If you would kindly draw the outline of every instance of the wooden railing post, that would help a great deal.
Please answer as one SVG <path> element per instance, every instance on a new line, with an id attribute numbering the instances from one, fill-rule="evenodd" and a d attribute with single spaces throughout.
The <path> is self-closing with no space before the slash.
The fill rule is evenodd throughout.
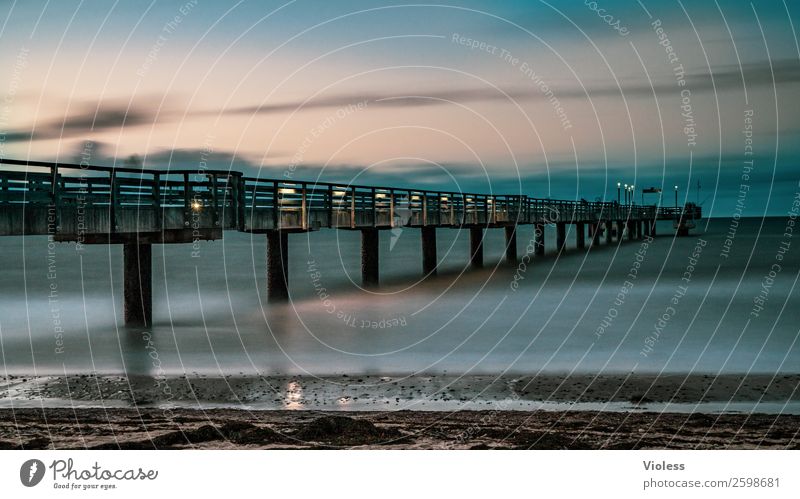
<path id="1" fill-rule="evenodd" d="M 210 174 L 209 176 L 211 184 L 212 193 L 213 215 L 213 222 L 215 227 L 220 225 L 220 219 L 218 198 L 218 194 L 217 189 L 218 189 L 217 176 L 216 174 Z"/>
<path id="2" fill-rule="evenodd" d="M 394 228 L 395 224 L 394 217 L 394 209 L 395 211 L 394 202 L 395 204 L 394 195 L 394 190 L 390 188 L 389 192 L 390 202 L 390 211 L 389 215 L 390 223 L 390 227 Z"/>
<path id="3" fill-rule="evenodd" d="M 280 217 L 280 208 L 279 189 L 279 185 L 278 181 L 273 181 L 273 229 L 277 230 L 280 229 L 281 222 Z M 254 192 L 254 203 L 255 201 L 255 190 Z"/>
<path id="4" fill-rule="evenodd" d="M 455 204 L 452 193 L 448 195 L 448 204 L 450 208 L 449 225 L 452 225 L 451 226 L 455 224 Z"/>
<path id="5" fill-rule="evenodd" d="M 334 205 L 333 198 L 333 187 L 330 183 L 327 188 L 326 199 L 327 204 L 326 206 L 328 217 L 328 227 L 330 228 L 334 227 L 334 222 L 333 218 L 334 214 L 333 203 Z"/>
<path id="6" fill-rule="evenodd" d="M 427 225 L 427 194 L 424 192 L 421 193 L 422 219 L 422 225 L 425 226 Z"/>
<path id="7" fill-rule="evenodd" d="M 355 228 L 356 224 L 356 218 L 355 214 L 356 206 L 356 187 L 351 187 L 350 217 L 350 223 L 351 229 Z"/>
<path id="8" fill-rule="evenodd" d="M 113 233 L 117 231 L 117 192 L 116 171 L 112 170 L 110 174 L 109 195 L 109 230 Z"/>
<path id="9" fill-rule="evenodd" d="M 373 187 L 371 190 L 371 200 L 372 222 L 373 227 L 377 226 L 377 206 L 376 193 L 376 189 Z"/>
<path id="10" fill-rule="evenodd" d="M 58 233 L 59 227 L 59 221 L 60 197 L 58 175 L 58 163 L 53 163 L 51 170 L 51 195 L 53 207 L 53 231 Z"/>
<path id="11" fill-rule="evenodd" d="M 192 206 L 192 200 L 190 183 L 189 174 L 184 172 L 183 177 L 184 201 L 184 227 L 190 227 L 191 214 Z"/>
<path id="12" fill-rule="evenodd" d="M 237 195 L 237 227 L 241 230 L 245 230 L 246 226 L 246 211 L 245 213 L 246 205 L 246 183 L 242 175 L 236 175 Z"/>
<path id="13" fill-rule="evenodd" d="M 303 182 L 302 186 L 301 197 L 301 229 L 306 230 L 308 226 L 307 199 L 307 184 Z"/>
<path id="14" fill-rule="evenodd" d="M 154 224 L 156 229 L 161 229 L 163 225 L 160 210 L 160 176 L 157 172 L 153 175 L 152 198 L 152 204 L 154 211 Z"/>

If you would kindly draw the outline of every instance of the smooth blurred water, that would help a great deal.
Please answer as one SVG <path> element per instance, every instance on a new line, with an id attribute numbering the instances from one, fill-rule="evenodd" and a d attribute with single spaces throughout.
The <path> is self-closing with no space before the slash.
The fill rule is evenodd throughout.
<path id="1" fill-rule="evenodd" d="M 731 219 L 705 220 L 689 238 L 673 239 L 671 223 L 659 224 L 659 237 L 648 247 L 635 280 L 627 276 L 641 247 L 641 241 L 599 246 L 588 252 L 572 250 L 558 258 L 554 253 L 554 227 L 546 228 L 548 256 L 538 259 L 523 272 L 502 263 L 504 247 L 503 230 L 489 230 L 485 244 L 486 269 L 475 271 L 468 268 L 468 233 L 445 229 L 438 230 L 440 276 L 421 282 L 420 231 L 410 229 L 381 233 L 381 288 L 369 291 L 360 290 L 360 232 L 330 230 L 290 236 L 290 304 L 266 305 L 265 237 L 226 231 L 224 240 L 193 245 L 160 245 L 153 248 L 154 328 L 145 332 L 122 326 L 121 247 L 88 245 L 78 253 L 74 244 L 55 244 L 49 263 L 47 237 L 0 237 L 0 335 L 3 365 L 6 373 L 202 373 L 206 374 L 271 373 L 430 373 L 643 372 L 800 372 L 798 272 L 800 268 L 800 249 L 791 246 L 781 262 L 776 261 L 786 219 L 744 219 L 736 231 L 729 258 L 721 256 Z M 773 263 L 781 264 L 759 316 L 750 314 Z M 706 241 L 688 284 L 681 280 L 700 237 Z M 642 356 L 645 341 L 665 313 L 668 317 L 651 351 Z M 518 235 L 519 255 L 524 255 L 534 230 L 525 225 Z M 627 279 L 634 285 L 614 304 Z M 63 328 L 63 349 L 57 342 L 58 328 Z M 568 244 L 574 248 L 574 234 L 568 234 Z M 600 335 L 595 334 L 604 321 L 608 324 Z"/>

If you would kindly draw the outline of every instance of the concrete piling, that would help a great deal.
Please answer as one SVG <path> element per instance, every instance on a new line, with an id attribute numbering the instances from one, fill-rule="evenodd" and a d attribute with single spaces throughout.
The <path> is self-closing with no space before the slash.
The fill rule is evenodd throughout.
<path id="1" fill-rule="evenodd" d="M 279 302 L 288 300 L 288 232 L 279 230 L 269 230 L 267 233 L 267 296 L 269 302 Z"/>
<path id="2" fill-rule="evenodd" d="M 473 268 L 483 268 L 483 239 L 484 231 L 482 227 L 470 227 L 470 262 Z"/>
<path id="3" fill-rule="evenodd" d="M 430 276 L 436 275 L 437 271 L 437 253 L 436 228 L 431 226 L 427 226 L 421 229 L 422 254 L 423 264 L 423 275 Z"/>
<path id="4" fill-rule="evenodd" d="M 131 326 L 147 327 L 152 325 L 152 254 L 151 243 L 130 243 L 123 246 L 124 292 L 124 316 L 125 324 Z"/>
<path id="5" fill-rule="evenodd" d="M 545 252 L 545 225 L 540 223 L 535 224 L 534 239 L 535 255 L 539 256 L 543 256 Z"/>
<path id="6" fill-rule="evenodd" d="M 556 242 L 558 251 L 561 252 L 566 249 L 566 224 L 562 222 L 558 222 L 556 225 Z"/>
<path id="7" fill-rule="evenodd" d="M 506 248 L 505 252 L 506 258 L 506 262 L 510 264 L 516 264 L 518 259 L 517 250 L 517 246 L 516 225 L 511 226 L 507 226 L 504 228 L 505 232 L 505 236 Z"/>
<path id="8" fill-rule="evenodd" d="M 362 285 L 365 287 L 377 287 L 379 283 L 379 229 L 371 228 L 361 230 L 361 255 Z"/>

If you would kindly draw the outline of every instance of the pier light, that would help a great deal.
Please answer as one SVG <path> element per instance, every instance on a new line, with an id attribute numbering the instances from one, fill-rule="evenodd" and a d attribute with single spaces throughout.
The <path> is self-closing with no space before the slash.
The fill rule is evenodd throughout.
<path id="1" fill-rule="evenodd" d="M 493 203 L 493 199 L 492 198 L 488 198 L 486 202 L 488 203 L 486 204 L 491 204 Z"/>
<path id="2" fill-rule="evenodd" d="M 386 194 L 382 193 L 377 193 L 376 192 L 375 197 L 379 199 L 383 199 L 386 198 Z"/>
<path id="3" fill-rule="evenodd" d="M 418 195 L 412 195 L 411 198 L 411 200 L 416 201 L 420 200 L 420 196 Z"/>
<path id="4" fill-rule="evenodd" d="M 340 197 L 346 195 L 346 191 L 340 190 L 336 190 L 338 191 L 333 191 L 333 195 L 336 196 Z"/>
<path id="5" fill-rule="evenodd" d="M 466 199 L 467 202 L 472 202 L 473 200 L 473 198 L 469 197 L 467 198 Z"/>
<path id="6" fill-rule="evenodd" d="M 440 199 L 443 201 L 448 201 L 449 197 L 448 199 L 448 196 L 442 196 Z"/>
<path id="7" fill-rule="evenodd" d="M 200 210 L 202 206 L 200 202 L 196 200 L 193 200 L 191 204 L 191 206 L 192 210 L 197 211 L 199 211 Z"/>
<path id="8" fill-rule="evenodd" d="M 279 194 L 295 194 L 296 192 L 296 190 L 292 188 L 279 188 L 278 190 Z"/>

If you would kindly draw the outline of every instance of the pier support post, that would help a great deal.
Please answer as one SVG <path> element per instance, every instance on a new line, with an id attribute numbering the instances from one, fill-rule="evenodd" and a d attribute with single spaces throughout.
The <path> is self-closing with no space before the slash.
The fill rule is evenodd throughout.
<path id="1" fill-rule="evenodd" d="M 591 223 L 589 226 L 590 238 L 591 242 L 591 246 L 596 246 L 600 244 L 600 237 L 601 225 L 598 221 L 598 223 Z"/>
<path id="2" fill-rule="evenodd" d="M 534 239 L 535 255 L 539 256 L 543 256 L 545 252 L 545 228 L 544 224 L 539 223 L 535 224 Z"/>
<path id="3" fill-rule="evenodd" d="M 576 231 L 576 244 L 577 248 L 585 248 L 585 234 L 584 223 L 580 222 L 575 223 Z"/>
<path id="4" fill-rule="evenodd" d="M 289 298 L 288 289 L 288 233 L 280 230 L 269 230 L 267 233 L 267 297 L 269 302 L 278 302 L 285 301 Z"/>
<path id="5" fill-rule="evenodd" d="M 656 229 L 657 223 L 657 222 L 655 219 L 650 222 L 650 236 L 652 237 L 656 237 L 657 233 Z"/>
<path id="6" fill-rule="evenodd" d="M 506 259 L 507 263 L 512 264 L 512 265 L 517 263 L 518 256 L 517 253 L 517 238 L 516 234 L 517 226 L 513 225 L 514 226 L 507 226 L 504 228 L 505 232 L 506 252 L 505 250 Z"/>
<path id="7" fill-rule="evenodd" d="M 152 255 L 151 244 L 130 243 L 123 246 L 124 290 L 124 316 L 125 324 L 131 326 L 151 326 L 152 310 Z"/>
<path id="8" fill-rule="evenodd" d="M 362 244 L 361 251 L 362 283 L 363 287 L 377 287 L 379 283 L 379 233 L 378 229 L 372 228 L 361 230 L 361 240 Z"/>
<path id="9" fill-rule="evenodd" d="M 556 237 L 557 241 L 556 242 L 559 253 L 566 249 L 566 224 L 562 222 L 558 222 L 556 225 L 556 233 L 557 231 Z"/>
<path id="10" fill-rule="evenodd" d="M 430 276 L 436 275 L 437 271 L 437 253 L 436 232 L 436 228 L 432 226 L 426 226 L 421 229 L 422 252 L 423 264 L 423 275 Z"/>
<path id="11" fill-rule="evenodd" d="M 621 219 L 616 222 L 617 228 L 617 239 L 618 243 L 623 241 L 624 233 L 624 223 Z"/>
<path id="12" fill-rule="evenodd" d="M 473 268 L 483 268 L 483 238 L 484 232 L 482 227 L 470 227 L 470 262 Z"/>
<path id="13" fill-rule="evenodd" d="M 613 228 L 613 222 L 609 220 L 605 222 L 606 239 L 606 243 L 610 245 L 613 241 L 613 234 L 612 236 Z"/>
<path id="14" fill-rule="evenodd" d="M 628 234 L 628 240 L 633 240 L 635 235 L 634 232 L 634 226 L 633 222 L 629 220 L 629 221 L 626 222 L 627 236 Z"/>

